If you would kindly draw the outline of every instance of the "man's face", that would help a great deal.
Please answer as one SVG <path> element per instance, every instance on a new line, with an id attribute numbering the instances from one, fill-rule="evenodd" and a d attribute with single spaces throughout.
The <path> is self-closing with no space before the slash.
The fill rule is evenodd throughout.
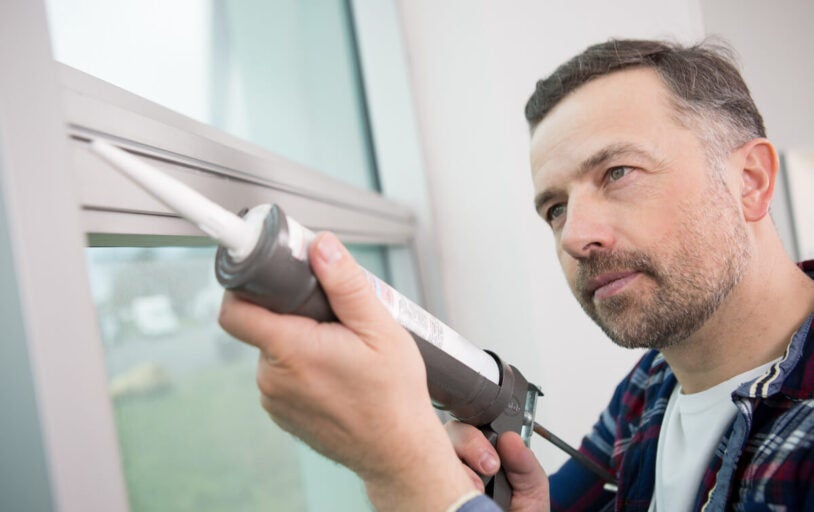
<path id="1" fill-rule="evenodd" d="M 587 83 L 562 100 L 535 129 L 531 143 L 531 162 L 538 212 L 551 225 L 557 245 L 558 256 L 571 289 L 586 312 L 617 344 L 628 347 L 666 348 L 691 336 L 710 318 L 741 279 L 749 253 L 749 239 L 739 205 L 726 182 L 727 169 L 713 169 L 695 133 L 679 123 L 667 89 L 653 70 L 641 68 L 617 72 Z M 727 159 L 723 157 L 719 166 L 725 167 Z"/>

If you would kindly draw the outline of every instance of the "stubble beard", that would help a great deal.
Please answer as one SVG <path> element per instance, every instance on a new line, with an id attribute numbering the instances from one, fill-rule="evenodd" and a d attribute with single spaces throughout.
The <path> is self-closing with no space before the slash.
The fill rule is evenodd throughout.
<path id="1" fill-rule="evenodd" d="M 671 247 L 675 249 L 660 260 L 644 251 L 615 251 L 611 253 L 594 253 L 579 264 L 576 287 L 576 297 L 585 311 L 617 345 L 627 348 L 641 348 L 662 349 L 677 345 L 698 331 L 720 307 L 743 277 L 749 257 L 748 235 L 733 197 L 718 176 L 712 176 L 709 198 L 682 206 L 687 215 L 671 240 L 659 241 L 654 247 Z M 636 271 L 641 273 L 639 280 L 646 279 L 651 283 L 636 283 L 640 292 L 624 291 L 600 301 L 594 301 L 593 293 L 585 288 L 589 279 L 600 274 L 614 271 Z"/>

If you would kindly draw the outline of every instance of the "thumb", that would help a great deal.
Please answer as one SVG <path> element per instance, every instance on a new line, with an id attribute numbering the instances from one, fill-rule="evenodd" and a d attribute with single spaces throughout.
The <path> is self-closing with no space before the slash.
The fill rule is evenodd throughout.
<path id="1" fill-rule="evenodd" d="M 311 245 L 309 260 L 314 273 L 325 291 L 332 309 L 341 323 L 364 338 L 370 339 L 367 335 L 386 332 L 395 321 L 376 296 L 364 271 L 356 262 L 345 247 L 340 242 L 334 234 L 325 232 L 319 234 Z"/>

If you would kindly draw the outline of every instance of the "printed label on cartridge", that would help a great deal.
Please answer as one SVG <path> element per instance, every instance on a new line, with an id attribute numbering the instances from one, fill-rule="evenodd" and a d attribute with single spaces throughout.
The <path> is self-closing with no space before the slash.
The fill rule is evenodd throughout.
<path id="1" fill-rule="evenodd" d="M 397 299 L 397 292 L 391 287 L 379 279 L 374 275 L 365 269 L 362 268 L 370 285 L 374 290 L 376 295 L 380 302 L 382 302 L 388 311 L 394 318 L 398 319 L 400 315 L 400 305 Z"/>
<path id="2" fill-rule="evenodd" d="M 441 329 L 438 325 L 440 322 L 426 313 L 413 303 L 408 301 L 405 297 L 400 297 L 400 314 L 398 318 L 399 322 L 406 328 L 410 330 L 432 344 L 443 349 L 443 337 Z"/>
<path id="3" fill-rule="evenodd" d="M 385 306 L 389 312 L 404 328 L 442 350 L 451 356 L 465 364 L 477 373 L 497 384 L 499 383 L 499 370 L 495 361 L 490 355 L 472 344 L 455 331 L 369 272 L 365 270 L 367 278 L 377 297 Z"/>

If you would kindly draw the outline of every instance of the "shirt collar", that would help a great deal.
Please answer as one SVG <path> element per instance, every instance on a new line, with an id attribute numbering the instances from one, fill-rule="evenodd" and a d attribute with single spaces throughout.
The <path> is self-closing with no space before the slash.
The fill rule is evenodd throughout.
<path id="1" fill-rule="evenodd" d="M 810 314 L 793 335 L 782 358 L 774 364 L 761 376 L 738 387 L 735 394 L 743 397 L 764 398 L 779 393 L 793 399 L 805 399 L 814 397 L 814 314 Z M 801 269 L 814 280 L 814 260 L 809 260 L 797 264 Z"/>

